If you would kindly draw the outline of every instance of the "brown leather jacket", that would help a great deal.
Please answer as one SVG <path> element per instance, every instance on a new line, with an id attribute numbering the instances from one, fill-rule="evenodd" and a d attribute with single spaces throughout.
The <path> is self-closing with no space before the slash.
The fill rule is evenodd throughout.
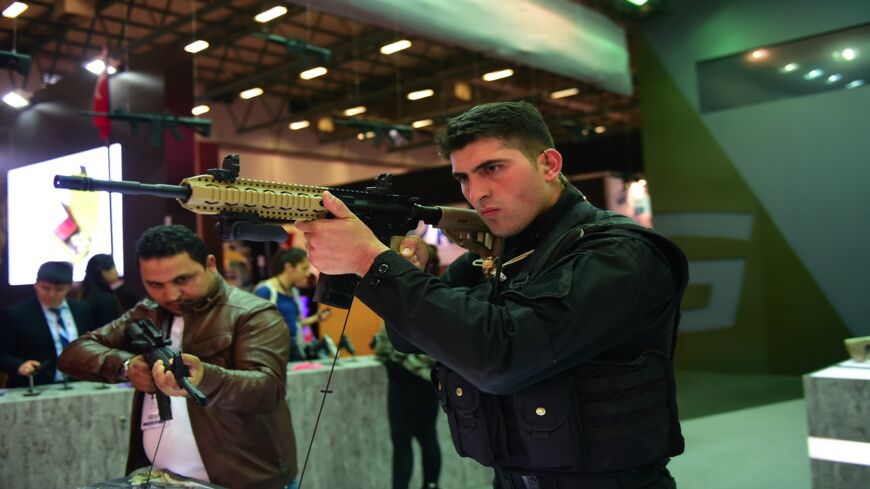
<path id="1" fill-rule="evenodd" d="M 183 314 L 184 324 L 182 351 L 198 356 L 204 363 L 204 375 L 198 387 L 209 399 L 207 407 L 198 407 L 189 399 L 187 405 L 195 439 L 211 482 L 232 488 L 282 488 L 296 476 L 297 468 L 295 440 L 290 413 L 285 399 L 286 367 L 289 351 L 289 330 L 283 318 L 271 303 L 227 284 L 218 276 L 206 297 Z M 76 340 L 65 349 L 59 360 L 59 368 L 73 377 L 86 380 L 116 383 L 124 380 L 118 375 L 124 361 L 132 357 L 125 329 L 129 322 L 148 317 L 158 326 L 167 312 L 147 298 L 115 321 Z M 143 393 L 136 391 L 133 402 L 127 472 L 149 464 L 143 448 L 140 426 Z"/>

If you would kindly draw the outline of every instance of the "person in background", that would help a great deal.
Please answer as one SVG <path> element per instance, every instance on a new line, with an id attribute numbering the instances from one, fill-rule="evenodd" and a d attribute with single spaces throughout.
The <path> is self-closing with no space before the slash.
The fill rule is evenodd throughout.
<path id="1" fill-rule="evenodd" d="M 277 252 L 273 258 L 272 267 L 275 275 L 257 284 L 254 290 L 254 294 L 274 303 L 284 317 L 290 329 L 291 340 L 290 361 L 300 361 L 305 359 L 303 354 L 304 346 L 303 328 L 328 318 L 331 311 L 326 308 L 306 317 L 302 317 L 302 312 L 297 284 L 305 280 L 311 275 L 310 264 L 305 250 L 300 248 L 289 248 Z"/>
<path id="2" fill-rule="evenodd" d="M 105 254 L 95 254 L 88 262 L 84 279 L 72 296 L 77 299 L 88 303 L 93 317 L 97 325 L 105 325 L 119 317 L 123 311 L 135 305 L 135 300 L 131 301 L 126 291 L 113 289 L 122 287 L 123 283 L 119 278 L 112 256 Z"/>
<path id="3" fill-rule="evenodd" d="M 326 190 L 321 201 L 333 218 L 299 222 L 313 265 L 325 274 L 355 274 L 362 278 L 354 294 L 384 321 L 395 348 L 406 353 L 422 351 L 439 361 L 432 375 L 458 453 L 495 469 L 495 487 L 502 489 L 673 489 L 676 484 L 665 465 L 685 450 L 677 410 L 673 363 L 680 304 L 688 279 L 687 259 L 674 243 L 627 218 L 595 207 L 562 174 L 563 160 L 540 113 L 528 102 L 502 102 L 476 106 L 450 120 L 436 142 L 440 153 L 451 161 L 452 174 L 464 196 L 493 234 L 504 239 L 502 249 L 492 257 L 466 253 L 455 260 L 441 277 L 430 276 L 414 265 L 425 263 L 429 252 L 418 237 L 404 237 L 398 253 L 387 248 L 345 204 Z"/>
<path id="4" fill-rule="evenodd" d="M 430 381 L 430 372 L 436 363 L 434 359 L 424 354 L 407 354 L 396 351 L 391 342 L 384 326 L 374 337 L 374 352 L 377 358 L 386 368 L 388 380 L 388 415 L 393 452 L 392 467 L 392 489 L 408 489 L 413 470 L 412 438 L 416 438 L 421 448 L 423 476 L 423 489 L 434 489 L 438 487 L 441 465 L 441 452 L 438 440 L 436 427 L 438 407 L 438 400 L 435 388 Z M 434 271 L 436 275 L 440 267 L 436 247 L 429 245 L 430 259 L 426 266 L 426 271 Z"/>
<path id="5" fill-rule="evenodd" d="M 72 342 L 59 359 L 59 368 L 70 375 L 85 380 L 113 383 L 128 382 L 134 387 L 126 474 L 153 463 L 154 468 L 232 488 L 283 488 L 292 482 L 297 470 L 295 439 L 290 412 L 285 399 L 289 335 L 286 323 L 272 304 L 226 283 L 217 271 L 215 255 L 208 254 L 202 239 L 182 225 L 162 225 L 146 230 L 135 245 L 141 278 L 149 296 L 113 322 Z M 190 382 L 209 398 L 206 406 L 198 406 L 177 383 L 162 361 L 150 366 L 128 337 L 128 324 L 148 318 L 171 342 L 171 350 L 182 351 Z M 172 419 L 161 422 L 153 393 L 159 390 L 170 397 Z"/>
<path id="6" fill-rule="evenodd" d="M 8 387 L 20 387 L 29 385 L 28 377 L 33 376 L 36 385 L 63 381 L 63 374 L 57 369 L 56 361 L 62 350 L 72 341 L 96 327 L 87 304 L 67 297 L 72 287 L 73 265 L 67 262 L 53 261 L 44 263 L 39 267 L 34 288 L 34 297 L 9 307 L 0 316 L 0 369 L 9 375 L 7 383 Z"/>

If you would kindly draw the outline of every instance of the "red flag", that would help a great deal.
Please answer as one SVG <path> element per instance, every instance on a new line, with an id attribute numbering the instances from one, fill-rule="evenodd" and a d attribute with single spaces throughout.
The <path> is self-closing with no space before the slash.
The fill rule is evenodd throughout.
<path id="1" fill-rule="evenodd" d="M 108 113 L 110 109 L 109 88 L 107 71 L 108 67 L 108 62 L 106 68 L 98 77 L 94 95 L 93 108 L 94 112 Z M 111 127 L 111 123 L 109 118 L 105 116 L 94 116 L 94 125 L 99 128 L 100 138 L 108 142 Z"/>

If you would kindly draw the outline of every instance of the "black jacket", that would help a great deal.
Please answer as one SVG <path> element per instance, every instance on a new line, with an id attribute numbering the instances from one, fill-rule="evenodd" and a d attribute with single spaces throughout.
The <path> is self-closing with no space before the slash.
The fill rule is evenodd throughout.
<path id="1" fill-rule="evenodd" d="M 27 378 L 17 374 L 18 367 L 27 360 L 36 360 L 47 364 L 35 376 L 34 381 L 36 385 L 54 383 L 57 366 L 56 360 L 59 354 L 56 350 L 53 339 L 42 308 L 36 297 L 8 307 L 0 316 L 0 370 L 9 374 L 8 387 L 20 387 L 28 385 Z M 83 302 L 68 298 L 67 303 L 74 318 L 79 336 L 96 328 L 88 305 Z"/>
<path id="2" fill-rule="evenodd" d="M 643 352 L 659 352 L 666 365 L 659 378 L 661 411 L 676 424 L 676 408 L 673 401 L 672 356 L 679 301 L 687 280 L 686 259 L 673 244 L 623 217 L 595 208 L 570 184 L 555 204 L 519 234 L 506 240 L 502 264 L 529 250 L 535 250 L 529 257 L 502 269 L 507 278 L 493 293 L 493 281 L 483 280 L 480 269 L 472 265 L 476 255 L 465 254 L 452 264 L 440 279 L 420 272 L 393 251 L 380 254 L 357 290 L 358 297 L 385 320 L 397 349 L 416 347 L 429 354 L 480 391 L 480 405 L 490 402 L 505 420 L 494 424 L 513 424 L 516 396 L 526 394 L 530 388 L 551 383 L 556 376 L 578 374 L 589 379 L 607 376 L 639 360 Z M 660 429 L 661 446 L 655 453 L 682 451 L 678 425 Z M 604 463 L 610 467 L 632 467 L 633 460 Z M 504 457 L 494 452 L 488 465 L 500 465 Z M 584 471 L 588 467 L 574 463 L 573 471 Z M 602 362 L 619 368 L 588 366 Z M 495 451 L 502 448 L 497 440 L 491 440 Z M 488 418 L 490 437 L 495 428 Z M 602 466 L 591 470 L 611 470 Z"/>

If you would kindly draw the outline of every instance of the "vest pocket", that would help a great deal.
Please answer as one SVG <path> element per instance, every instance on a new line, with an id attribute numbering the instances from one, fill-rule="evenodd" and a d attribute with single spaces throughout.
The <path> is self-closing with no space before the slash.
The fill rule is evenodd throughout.
<path id="1" fill-rule="evenodd" d="M 492 466 L 499 458 L 493 448 L 493 440 L 504 440 L 505 427 L 497 399 L 481 392 L 475 387 L 457 374 L 439 365 L 434 376 L 439 400 L 446 414 L 455 448 L 460 455 L 472 458 L 483 465 Z"/>
<path id="2" fill-rule="evenodd" d="M 579 422 L 579 410 L 575 387 L 571 375 L 561 374 L 512 395 L 520 445 L 524 450 L 524 457 L 529 466 L 542 469 L 568 471 L 576 469 L 585 457 L 585 449 Z"/>

